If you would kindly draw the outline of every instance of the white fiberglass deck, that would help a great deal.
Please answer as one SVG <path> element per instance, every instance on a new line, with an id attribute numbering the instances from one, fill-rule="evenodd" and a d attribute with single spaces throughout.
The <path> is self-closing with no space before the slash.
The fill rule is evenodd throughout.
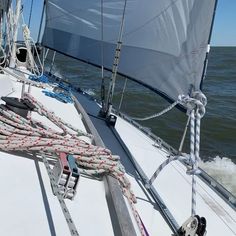
<path id="1" fill-rule="evenodd" d="M 186 168 L 179 161 L 170 163 L 167 167 L 165 167 L 162 171 L 153 184 L 158 193 L 180 226 L 190 216 L 191 215 L 191 176 L 186 175 Z M 228 235 L 226 236 L 236 235 L 236 212 L 228 205 L 208 186 L 197 177 L 197 214 L 206 218 L 207 222 L 207 235 L 212 236 L 217 236 Z M 148 177 L 151 177 L 159 165 L 166 160 L 167 154 L 165 150 L 162 150 L 154 146 L 154 142 L 143 133 L 124 120 L 118 117 L 115 128 L 133 156 Z M 155 214 L 144 210 L 144 206 L 147 199 L 142 200 L 143 196 L 138 193 L 137 197 L 141 199 L 138 202 L 137 206 L 145 225 L 146 225 L 151 235 L 167 235 L 163 232 L 157 233 L 163 225 L 155 219 Z M 130 178 L 132 184 L 135 192 L 137 186 L 134 179 Z"/>
<path id="2" fill-rule="evenodd" d="M 57 199 L 52 193 L 49 179 L 45 167 L 40 158 L 25 155 L 21 156 L 0 152 L 0 186 L 2 187 L 0 221 L 1 219 L 0 235 L 6 235 L 10 236 L 17 235 L 21 236 L 32 235 L 70 235 L 70 233 Z M 104 182 L 81 177 L 80 180 L 77 194 L 74 201 L 66 200 L 66 203 L 81 236 L 105 235 L 109 236 L 114 234 L 106 200 Z M 191 197 L 191 178 L 185 174 L 185 167 L 178 161 L 167 166 L 154 182 L 154 186 L 180 226 L 190 215 Z M 220 236 L 225 235 L 229 236 L 235 235 L 236 229 L 236 213 L 211 189 L 198 179 L 198 183 L 197 214 L 206 217 L 207 221 L 207 225 L 208 235 Z M 147 176 L 150 177 L 156 169 L 166 158 L 168 154 L 164 151 L 153 146 L 153 141 L 132 125 L 118 117 L 115 128 L 138 163 L 143 169 Z M 138 201 L 136 205 L 141 218 L 150 236 L 151 235 L 171 236 L 172 232 L 162 217 L 155 204 L 141 183 L 134 174 L 134 166 L 124 166 L 131 171 L 127 173 Z M 72 104 L 65 104 L 44 95 L 39 88 L 32 87 L 31 94 L 35 97 L 49 109 L 66 121 L 79 128 L 85 130 L 83 123 L 75 108 Z M 22 84 L 17 82 L 13 78 L 12 82 L 15 90 L 15 92 L 8 95 L 20 97 Z M 36 119 L 42 120 L 41 116 L 37 115 Z M 51 122 L 47 124 L 53 126 Z M 45 118 L 43 121 L 48 122 Z M 128 209 L 129 205 L 126 201 Z M 133 217 L 131 217 L 135 225 Z"/>
<path id="3" fill-rule="evenodd" d="M 0 235 L 15 236 L 27 236 L 38 235 L 42 236 L 53 235 L 61 236 L 70 235 L 68 227 L 57 198 L 53 195 L 48 175 L 45 167 L 41 160 L 35 156 L 30 156 L 26 154 L 23 156 L 12 155 L 4 152 L 0 152 L 0 184 L 2 191 L 0 202 L 1 207 L 0 216 L 1 225 L 0 228 Z M 113 235 L 113 231 L 105 195 L 104 185 L 103 181 L 93 180 L 81 176 L 78 188 L 78 192 L 74 201 L 66 200 L 66 203 L 69 210 L 80 234 L 81 235 Z M 73 104 L 65 104 L 44 95 L 39 88 L 32 87 L 31 94 L 49 109 L 66 121 L 78 128 L 85 130 L 83 123 Z M 8 96 L 20 97 L 22 84 L 12 80 L 15 91 Z M 35 118 L 42 121 L 41 117 L 38 114 Z"/>

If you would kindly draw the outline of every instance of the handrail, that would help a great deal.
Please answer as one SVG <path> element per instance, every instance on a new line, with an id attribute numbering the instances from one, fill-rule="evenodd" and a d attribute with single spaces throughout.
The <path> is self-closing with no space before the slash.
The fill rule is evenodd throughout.
<path id="1" fill-rule="evenodd" d="M 109 175 L 104 177 L 104 179 L 106 194 L 107 201 L 111 218 L 111 221 L 113 226 L 114 234 L 118 236 L 136 236 L 136 233 L 130 216 L 125 202 L 117 180 Z M 93 142 L 97 145 L 102 147 L 106 147 L 105 146 L 102 140 L 92 122 L 88 115 L 75 96 L 73 96 L 73 99 L 75 103 L 75 106 L 78 112 L 82 114 L 82 118 L 86 129 L 94 136 L 94 138 Z"/>

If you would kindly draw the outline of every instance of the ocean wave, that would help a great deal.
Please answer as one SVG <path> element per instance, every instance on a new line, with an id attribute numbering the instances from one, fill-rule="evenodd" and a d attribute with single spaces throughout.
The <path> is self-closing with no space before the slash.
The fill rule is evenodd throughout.
<path id="1" fill-rule="evenodd" d="M 205 170 L 208 174 L 214 178 L 220 183 L 230 192 L 234 195 L 236 196 L 236 164 L 230 159 L 226 157 L 224 157 L 216 156 L 215 158 L 209 161 L 203 162 L 200 165 L 203 170 Z"/>

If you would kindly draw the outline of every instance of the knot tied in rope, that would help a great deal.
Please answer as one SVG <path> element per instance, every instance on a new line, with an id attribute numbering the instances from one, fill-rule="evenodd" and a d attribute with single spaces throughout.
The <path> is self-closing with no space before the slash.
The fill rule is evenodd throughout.
<path id="1" fill-rule="evenodd" d="M 205 107 L 207 104 L 207 99 L 205 95 L 201 92 L 200 91 L 197 91 L 193 92 L 191 97 L 188 95 L 179 95 L 178 98 L 177 102 L 187 108 L 187 114 L 189 115 L 193 109 L 196 109 L 198 112 L 201 118 L 204 116 L 205 112 Z"/>
<path id="2" fill-rule="evenodd" d="M 187 113 L 189 115 L 190 119 L 190 159 L 191 167 L 192 168 L 188 169 L 187 173 L 192 175 L 192 210 L 191 214 L 192 216 L 196 215 L 196 180 L 195 175 L 200 173 L 198 166 L 199 166 L 200 156 L 199 157 L 200 147 L 200 128 L 201 118 L 204 116 L 205 112 L 205 107 L 207 103 L 207 99 L 203 93 L 199 91 L 194 91 L 196 92 L 193 92 L 191 97 L 187 96 L 180 96 L 179 99 L 183 105 L 184 105 L 188 108 Z"/>

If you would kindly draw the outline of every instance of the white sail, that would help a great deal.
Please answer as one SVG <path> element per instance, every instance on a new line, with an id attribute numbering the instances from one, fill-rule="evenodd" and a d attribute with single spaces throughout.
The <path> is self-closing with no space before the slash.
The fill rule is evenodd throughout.
<path id="1" fill-rule="evenodd" d="M 209 39 L 216 0 L 201 1 L 197 0 L 151 0 L 147 1 L 139 0 L 128 0 L 125 15 L 125 24 L 122 44 L 121 57 L 118 72 L 126 76 L 146 85 L 159 92 L 166 97 L 172 100 L 176 100 L 179 94 L 189 94 L 191 90 L 199 90 L 202 78 L 204 63 L 208 46 Z M 48 0 L 46 7 L 47 16 L 45 30 L 43 38 L 43 44 L 48 47 L 87 62 L 100 66 L 102 61 L 101 56 L 101 49 L 103 44 L 104 67 L 108 69 L 112 68 L 113 61 L 125 0 L 103 0 L 103 27 L 101 25 L 101 0 L 71 0 L 69 5 L 67 1 L 59 0 Z M 104 41 L 101 44 L 102 28 Z"/>

